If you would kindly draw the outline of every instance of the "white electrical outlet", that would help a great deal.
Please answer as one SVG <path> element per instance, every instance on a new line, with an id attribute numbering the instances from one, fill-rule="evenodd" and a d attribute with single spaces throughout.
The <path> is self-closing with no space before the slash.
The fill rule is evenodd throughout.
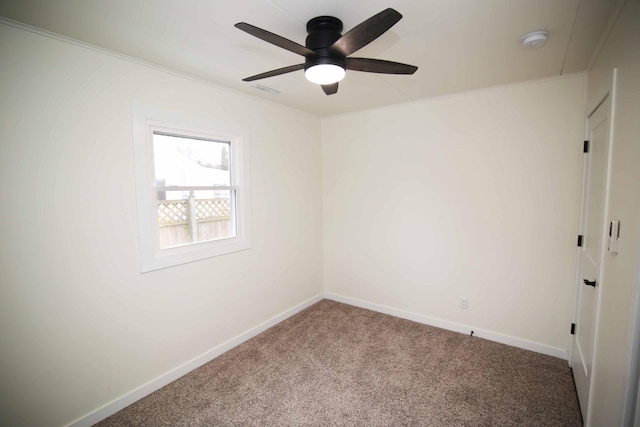
<path id="1" fill-rule="evenodd" d="M 469 302 L 467 297 L 461 297 L 460 300 L 460 309 L 468 310 L 468 303 Z"/>

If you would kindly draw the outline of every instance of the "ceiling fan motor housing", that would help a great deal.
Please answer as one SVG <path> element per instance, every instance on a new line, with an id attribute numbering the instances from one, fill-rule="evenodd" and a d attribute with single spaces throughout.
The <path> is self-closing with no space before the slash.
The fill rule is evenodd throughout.
<path id="1" fill-rule="evenodd" d="M 343 24 L 341 20 L 337 18 L 329 16 L 321 16 L 311 19 L 307 24 L 307 29 L 308 35 L 305 42 L 305 46 L 315 52 L 318 56 L 307 56 L 305 63 L 305 70 L 313 66 L 323 64 L 332 64 L 341 66 L 343 69 L 345 66 L 345 57 L 329 49 L 336 41 L 342 37 Z"/>

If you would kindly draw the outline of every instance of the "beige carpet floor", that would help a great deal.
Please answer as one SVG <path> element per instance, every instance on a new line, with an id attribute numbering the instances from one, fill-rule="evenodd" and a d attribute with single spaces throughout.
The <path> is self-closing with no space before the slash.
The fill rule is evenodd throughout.
<path id="1" fill-rule="evenodd" d="M 582 426 L 582 421 L 570 368 L 564 360 L 405 320 L 328 300 L 323 300 L 101 422 L 98 426 Z"/>

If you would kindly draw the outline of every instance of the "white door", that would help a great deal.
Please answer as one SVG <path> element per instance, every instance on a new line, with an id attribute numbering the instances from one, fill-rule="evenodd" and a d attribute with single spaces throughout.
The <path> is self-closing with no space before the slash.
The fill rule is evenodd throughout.
<path id="1" fill-rule="evenodd" d="M 586 422 L 593 353 L 594 335 L 598 293 L 600 266 L 604 240 L 607 228 L 604 222 L 605 193 L 607 180 L 607 165 L 608 161 L 610 101 L 608 96 L 588 118 L 588 152 L 585 156 L 585 165 L 583 181 L 581 224 L 582 245 L 579 249 L 578 281 L 575 329 L 571 364 L 583 418 Z"/>

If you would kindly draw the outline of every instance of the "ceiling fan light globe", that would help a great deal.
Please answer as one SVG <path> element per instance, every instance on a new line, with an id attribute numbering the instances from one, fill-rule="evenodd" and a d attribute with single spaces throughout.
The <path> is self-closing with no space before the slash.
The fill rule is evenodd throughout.
<path id="1" fill-rule="evenodd" d="M 325 85 L 336 83 L 342 80 L 346 73 L 344 68 L 338 65 L 332 64 L 318 64 L 305 69 L 305 77 L 310 81 L 316 84 Z"/>

